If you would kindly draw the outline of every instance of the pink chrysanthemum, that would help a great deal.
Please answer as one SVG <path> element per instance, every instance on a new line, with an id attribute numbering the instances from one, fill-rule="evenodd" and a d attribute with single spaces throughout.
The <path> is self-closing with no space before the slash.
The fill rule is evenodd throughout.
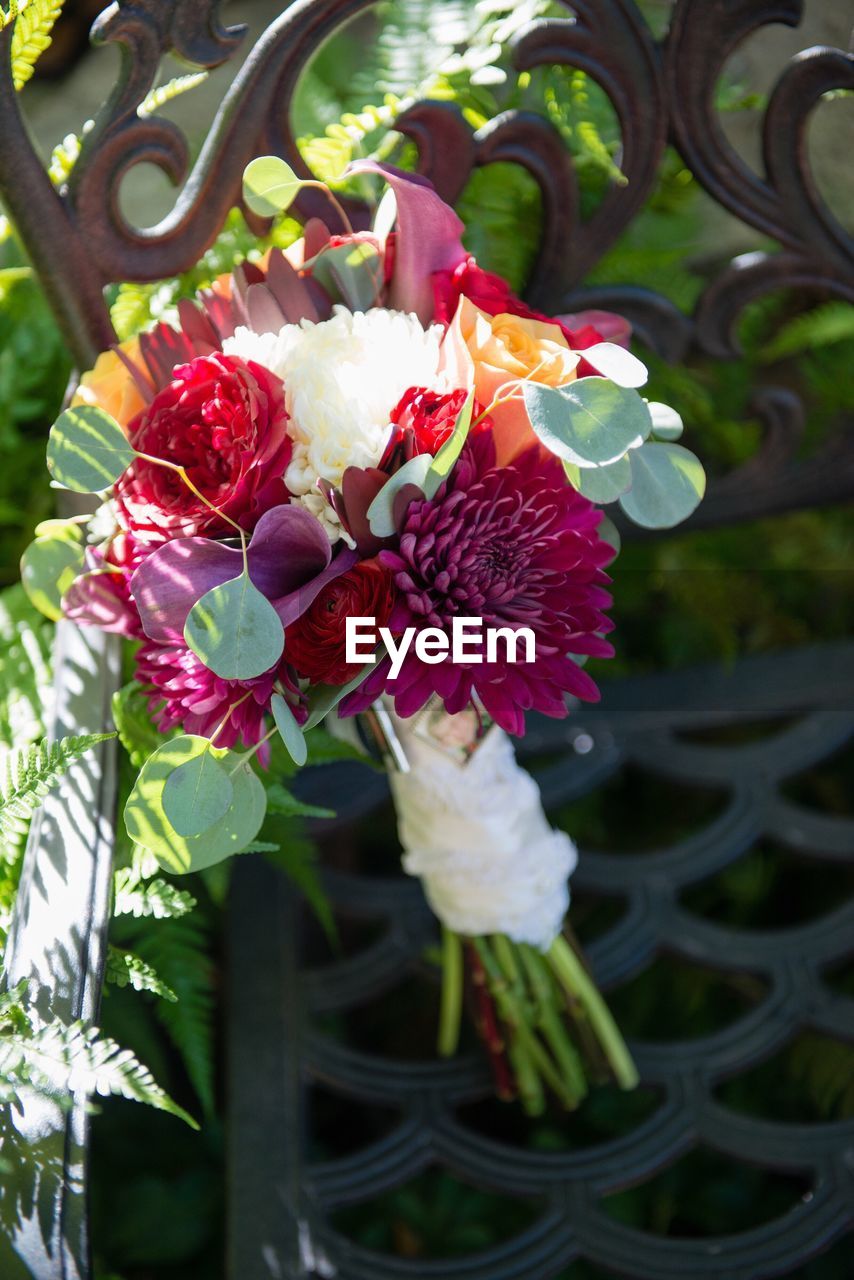
<path id="1" fill-rule="evenodd" d="M 203 664 L 196 654 L 183 645 L 146 642 L 136 654 L 136 680 L 150 690 L 149 704 L 155 724 L 163 733 L 180 726 L 186 733 L 211 738 L 217 748 L 231 748 L 241 745 L 248 748 L 260 741 L 270 726 L 265 722 L 274 686 L 278 683 L 290 696 L 288 701 L 297 720 L 302 723 L 308 714 L 289 668 L 286 663 L 248 681 L 223 680 Z M 266 745 L 258 754 L 263 764 L 270 754 Z"/>
<path id="2" fill-rule="evenodd" d="M 601 637 L 613 627 L 603 610 L 611 604 L 603 568 L 613 557 L 613 549 L 597 535 L 601 513 L 567 483 L 560 463 L 534 445 L 508 466 L 496 469 L 493 439 L 487 434 L 469 440 L 449 479 L 432 500 L 414 500 L 407 509 L 400 532 L 399 550 L 382 550 L 379 560 L 393 571 L 399 599 L 388 626 L 394 635 L 408 627 L 438 627 L 450 634 L 454 617 L 481 617 L 484 627 L 530 627 L 536 638 L 536 661 L 508 663 L 502 647 L 497 662 L 477 664 L 452 663 L 450 655 L 438 665 L 426 665 L 411 647 L 398 677 L 391 680 L 387 658 L 342 705 L 346 715 L 362 710 L 381 693 L 393 695 L 398 714 L 405 717 L 416 713 L 435 692 L 450 713 L 460 712 L 476 696 L 493 719 L 512 734 L 524 733 L 524 712 L 533 709 L 558 718 L 566 715 L 565 692 L 586 700 L 598 700 L 596 684 L 569 655 L 612 656 L 612 646 Z"/>

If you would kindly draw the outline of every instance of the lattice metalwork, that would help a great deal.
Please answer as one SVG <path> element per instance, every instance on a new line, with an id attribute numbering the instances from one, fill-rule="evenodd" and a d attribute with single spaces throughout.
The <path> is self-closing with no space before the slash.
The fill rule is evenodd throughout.
<path id="1" fill-rule="evenodd" d="M 249 1152 L 261 1153 L 262 1176 L 293 1190 L 279 1199 L 274 1236 L 294 1274 L 336 1275 L 342 1280 L 394 1280 L 441 1275 L 499 1280 L 549 1280 L 580 1256 L 620 1275 L 650 1279 L 704 1275 L 745 1280 L 795 1273 L 800 1265 L 854 1225 L 854 1120 L 809 1124 L 747 1114 L 721 1100 L 720 1089 L 811 1027 L 835 1038 L 854 1039 L 854 1002 L 824 981 L 854 948 L 854 900 L 843 901 L 819 917 L 783 928 L 737 928 L 705 918 L 686 905 L 683 896 L 743 861 L 763 838 L 772 838 L 821 874 L 828 865 L 854 864 L 854 818 L 833 817 L 787 798 L 788 783 L 837 755 L 854 736 L 854 647 L 838 646 L 745 661 L 729 673 L 716 669 L 610 687 L 601 707 L 580 709 L 568 722 L 538 721 L 522 745 L 525 756 L 548 761 L 536 771 L 551 812 L 575 803 L 628 765 L 665 780 L 674 798 L 682 787 L 711 788 L 720 796 L 715 812 L 683 838 L 635 854 L 583 851 L 573 884 L 579 897 L 602 896 L 620 904 L 619 918 L 588 947 L 596 977 L 616 994 L 661 953 L 728 975 L 748 973 L 757 979 L 750 1005 L 709 1035 L 632 1043 L 650 1103 L 636 1124 L 616 1137 L 575 1142 L 572 1116 L 563 1123 L 564 1146 L 546 1153 L 530 1147 L 530 1125 L 496 1120 L 497 1104 L 478 1123 L 476 1102 L 491 1093 L 485 1063 L 477 1049 L 450 1062 L 411 1057 L 425 1043 L 415 1015 L 400 998 L 391 1015 L 405 1020 L 399 1055 L 380 1054 L 345 1033 L 376 1003 L 420 972 L 435 929 L 417 883 L 379 873 L 370 853 L 387 796 L 382 778 L 317 772 L 307 783 L 317 797 L 344 790 L 361 814 L 360 872 L 330 872 L 328 883 L 344 931 L 358 921 L 353 953 L 301 973 L 269 870 L 245 867 L 233 923 L 240 955 L 279 946 L 289 1001 L 281 1055 L 302 1063 L 302 1080 L 293 1073 L 274 1109 L 294 1126 L 276 1134 L 283 1146 L 270 1150 L 269 1112 L 255 1113 L 242 1133 L 245 1161 L 233 1172 L 258 1187 Z M 726 1237 L 678 1239 L 622 1225 L 604 1205 L 621 1188 L 645 1182 L 698 1145 L 803 1180 L 788 1211 L 766 1224 Z M 335 1229 L 335 1210 L 371 1203 L 435 1165 L 443 1166 L 464 1183 L 506 1196 L 512 1223 L 515 1197 L 530 1203 L 532 1222 L 499 1246 L 441 1261 L 416 1263 L 375 1252 Z M 269 1024 L 236 1009 L 231 1033 L 241 1094 L 248 1085 Z M 387 1109 L 378 1136 L 349 1151 L 357 1125 L 352 1107 Z M 276 1275 L 247 1249 L 234 1276 Z M 330 1093 L 347 1101 L 328 1119 Z M 315 1158 L 319 1127 L 327 1158 Z M 306 1083 L 322 1086 L 320 1095 L 302 1092 Z"/>

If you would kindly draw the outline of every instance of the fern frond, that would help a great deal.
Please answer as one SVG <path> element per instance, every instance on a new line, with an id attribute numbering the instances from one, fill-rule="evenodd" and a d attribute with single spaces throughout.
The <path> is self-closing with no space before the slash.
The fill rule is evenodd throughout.
<path id="1" fill-rule="evenodd" d="M 144 1103 L 177 1116 L 194 1128 L 199 1127 L 191 1116 L 176 1104 L 154 1080 L 150 1072 L 129 1050 L 123 1049 L 111 1039 L 100 1037 L 98 1030 L 78 1022 L 68 1026 L 57 1020 L 26 1034 L 14 1034 L 0 1038 L 0 1079 L 10 1088 L 29 1086 L 57 1098 L 75 1094 L 108 1096 L 115 1095 Z"/>
<path id="2" fill-rule="evenodd" d="M 10 5 L 7 11 L 0 7 L 0 32 L 14 22 L 19 15 L 34 1 L 32 0 L 10 0 Z"/>
<path id="3" fill-rule="evenodd" d="M 123 988 L 129 986 L 138 991 L 149 991 L 172 1003 L 176 1002 L 178 998 L 174 991 L 160 979 L 155 970 L 138 956 L 111 945 L 108 949 L 105 977 L 106 981 Z"/>
<path id="4" fill-rule="evenodd" d="M 145 118 L 155 113 L 171 101 L 201 84 L 208 78 L 208 71 L 201 71 L 176 77 L 151 91 L 139 106 L 136 113 L 141 117 Z"/>
<path id="5" fill-rule="evenodd" d="M 66 737 L 53 745 L 43 742 L 33 744 L 29 748 L 10 751 L 0 763 L 0 840 L 19 834 L 21 825 L 29 820 L 38 804 L 74 761 L 95 745 L 115 735 L 110 733 Z"/>
<path id="6" fill-rule="evenodd" d="M 210 951 L 210 934 L 204 922 L 195 914 L 183 918 L 164 921 L 158 928 L 140 934 L 134 941 L 136 951 L 176 993 L 178 1000 L 176 1004 L 158 1003 L 155 1012 L 182 1057 L 188 1074 L 206 1115 L 212 1114 L 214 1109 L 214 1055 L 213 1032 L 214 1010 L 214 969 Z"/>
<path id="7" fill-rule="evenodd" d="M 760 356 L 763 361 L 771 362 L 810 350 L 814 350 L 854 338 L 854 308 L 850 303 L 841 301 L 830 301 L 796 317 L 787 323 L 771 342 L 762 349 Z"/>
<path id="8" fill-rule="evenodd" d="M 121 868 L 115 874 L 115 885 L 114 916 L 152 917 L 158 919 L 179 918 L 189 913 L 196 905 L 196 900 L 190 893 L 176 888 L 165 880 L 158 878 L 143 884 L 132 868 Z"/>
<path id="9" fill-rule="evenodd" d="M 62 9 L 63 0 L 29 0 L 28 4 L 17 0 L 18 15 L 13 32 L 11 54 L 14 88 L 19 91 L 31 77 L 38 58 L 50 46 L 52 29 Z"/>
<path id="10" fill-rule="evenodd" d="M 152 299 L 159 286 L 154 284 L 126 282 L 120 285 L 110 309 L 111 320 L 119 341 L 124 341 L 138 333 L 152 323 L 154 317 L 151 307 Z"/>

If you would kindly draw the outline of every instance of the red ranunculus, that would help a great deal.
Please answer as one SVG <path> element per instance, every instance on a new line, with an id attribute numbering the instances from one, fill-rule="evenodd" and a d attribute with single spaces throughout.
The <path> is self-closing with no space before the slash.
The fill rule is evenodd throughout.
<path id="1" fill-rule="evenodd" d="M 262 366 L 220 353 L 197 357 L 174 370 L 173 380 L 128 424 L 128 435 L 135 450 L 184 466 L 191 481 L 208 502 L 249 531 L 265 511 L 288 500 L 283 475 L 293 448 L 286 430 L 287 418 L 282 381 Z M 120 524 L 133 531 L 159 532 L 173 538 L 226 532 L 230 526 L 195 494 L 174 470 L 136 459 L 115 487 Z"/>
<path id="2" fill-rule="evenodd" d="M 342 685 L 357 675 L 363 664 L 348 664 L 345 659 L 345 625 L 348 615 L 376 619 L 376 627 L 385 626 L 393 608 L 395 593 L 391 574 L 375 560 L 363 560 L 326 586 L 302 616 L 286 630 L 285 656 L 299 674 L 314 683 Z"/>
<path id="3" fill-rule="evenodd" d="M 412 387 L 406 391 L 390 414 L 391 423 L 398 428 L 387 447 L 386 457 L 404 434 L 411 433 L 411 445 L 406 451 L 407 457 L 423 453 L 436 454 L 452 433 L 458 416 L 468 396 L 467 389 L 458 389 L 448 394 L 421 387 Z M 477 421 L 484 409 L 476 400 L 472 412 L 472 434 L 491 429 L 492 421 L 487 417 Z"/>
<path id="4" fill-rule="evenodd" d="M 632 328 L 623 318 L 604 312 L 590 312 L 590 318 L 603 320 L 609 331 L 607 335 L 585 320 L 585 312 L 577 317 L 584 322 L 579 328 L 572 328 L 558 317 L 551 317 L 533 309 L 515 295 L 508 282 L 498 275 L 481 269 L 471 255 L 453 270 L 437 272 L 433 274 L 435 320 L 447 325 L 451 323 L 461 296 L 465 296 L 477 307 L 488 315 L 509 314 L 558 325 L 572 351 L 581 351 L 607 339 L 626 346 Z M 585 376 L 595 372 L 583 359 L 578 368 L 578 376 Z"/>

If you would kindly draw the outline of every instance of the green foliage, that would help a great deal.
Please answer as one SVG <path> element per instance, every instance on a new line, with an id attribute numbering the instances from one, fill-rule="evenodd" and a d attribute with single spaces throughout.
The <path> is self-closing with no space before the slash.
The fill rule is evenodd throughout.
<path id="1" fill-rule="evenodd" d="M 195 1128 L 195 1121 L 156 1084 L 151 1074 L 130 1051 L 121 1048 L 110 1038 L 101 1036 L 98 1030 L 78 1022 L 67 1026 L 58 1020 L 39 1023 L 26 1003 L 25 983 L 0 996 L 0 1104 L 17 1103 L 20 1090 L 31 1089 L 63 1102 L 75 1094 L 108 1096 L 112 1094 L 144 1103 L 177 1116 Z"/>
<path id="2" fill-rule="evenodd" d="M 770 362 L 854 339 L 854 307 L 850 302 L 836 301 L 826 303 L 790 320 L 760 352 L 760 359 Z"/>
<path id="3" fill-rule="evenodd" d="M 129 915 L 135 918 L 150 917 L 157 919 L 178 918 L 192 911 L 196 904 L 196 899 L 187 891 L 179 889 L 161 877 L 144 881 L 135 867 L 119 869 L 115 874 L 113 915 L 118 916 Z"/>
<path id="4" fill-rule="evenodd" d="M 145 118 L 152 115 L 180 96 L 205 82 L 209 74 L 206 70 L 176 77 L 150 91 L 138 108 L 137 113 L 140 117 Z"/>
<path id="5" fill-rule="evenodd" d="M 172 1003 L 176 1002 L 178 998 L 174 991 L 159 978 L 155 970 L 138 956 L 111 945 L 108 949 L 105 973 L 105 980 L 120 987 L 129 986 L 138 991 L 148 991 Z"/>
<path id="6" fill-rule="evenodd" d="M 12 37 L 11 58 L 14 88 L 18 91 L 29 80 L 39 57 L 50 45 L 52 28 L 62 9 L 63 0 L 11 0 L 10 10 L 0 18 L 0 28 L 15 20 L 15 25 Z"/>
<path id="7" fill-rule="evenodd" d="M 214 1049 L 213 1040 L 215 973 L 211 947 L 212 938 L 209 925 L 197 911 L 182 917 L 160 922 L 156 928 L 148 928 L 143 921 L 137 927 L 132 945 L 136 954 L 158 974 L 161 981 L 171 989 L 177 998 L 175 1003 L 156 1002 L 155 1013 L 178 1050 L 206 1116 L 210 1117 L 214 1110 Z"/>
<path id="8" fill-rule="evenodd" d="M 17 837 L 39 803 L 75 760 L 95 745 L 114 735 L 109 733 L 67 737 L 56 743 L 39 742 L 28 747 L 10 750 L 0 764 L 0 842 Z"/>

